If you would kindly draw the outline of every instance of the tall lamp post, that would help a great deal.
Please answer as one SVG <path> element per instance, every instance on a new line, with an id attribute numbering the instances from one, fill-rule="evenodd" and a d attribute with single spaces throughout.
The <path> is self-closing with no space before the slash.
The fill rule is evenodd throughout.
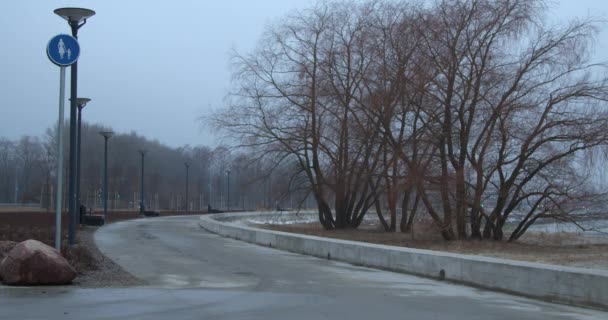
<path id="1" fill-rule="evenodd" d="M 190 164 L 188 162 L 184 162 L 184 163 L 186 170 L 186 176 L 185 195 L 185 211 L 188 211 L 188 195 L 189 191 L 188 188 L 189 182 L 188 184 L 189 176 L 189 168 Z"/>
<path id="2" fill-rule="evenodd" d="M 104 220 L 107 216 L 107 211 L 108 189 L 108 184 L 107 163 L 107 152 L 108 140 L 112 137 L 113 133 L 112 131 L 103 131 L 99 133 L 104 137 L 104 189 L 103 194 L 104 200 L 103 198 L 104 206 Z"/>
<path id="3" fill-rule="evenodd" d="M 77 98 L 78 115 L 77 126 L 77 158 L 76 181 L 76 195 L 78 210 L 79 210 L 81 202 L 80 195 L 80 188 L 81 158 L 81 126 L 82 110 L 91 99 L 87 98 Z M 83 223 L 80 220 L 80 214 L 79 217 L 79 223 Z"/>
<path id="4" fill-rule="evenodd" d="M 140 215 L 144 215 L 145 208 L 144 203 L 144 159 L 146 152 L 146 150 L 139 150 L 139 152 L 141 156 L 141 169 L 140 196 Z"/>
<path id="5" fill-rule="evenodd" d="M 230 176 L 231 170 L 229 167 L 227 170 L 226 168 L 227 184 L 227 188 L 226 192 L 227 196 L 227 200 L 226 204 L 227 210 L 228 212 L 230 208 Z"/>
<path id="6" fill-rule="evenodd" d="M 69 244 L 73 246 L 75 238 L 74 232 L 76 213 L 76 204 L 77 200 L 76 187 L 76 164 L 77 160 L 76 139 L 76 133 L 77 85 L 77 61 L 71 65 L 71 90 L 70 99 L 71 103 L 70 110 L 70 141 L 69 180 L 69 235 Z M 93 10 L 81 8 L 58 8 L 53 12 L 66 20 L 71 28 L 72 36 L 77 39 L 78 30 L 86 23 L 87 19 L 96 14 Z"/>

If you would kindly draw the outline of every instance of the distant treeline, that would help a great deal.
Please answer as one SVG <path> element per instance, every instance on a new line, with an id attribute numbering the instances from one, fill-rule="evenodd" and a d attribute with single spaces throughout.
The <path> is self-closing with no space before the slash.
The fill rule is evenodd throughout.
<path id="1" fill-rule="evenodd" d="M 289 166 L 275 167 L 241 152 L 233 152 L 225 147 L 191 146 L 187 145 L 173 148 L 132 132 L 128 134 L 116 133 L 108 142 L 108 195 L 110 209 L 139 209 L 141 157 L 140 150 L 145 150 L 144 194 L 146 208 L 162 210 L 186 210 L 186 162 L 189 166 L 188 210 L 206 210 L 208 204 L 215 208 L 243 209 L 289 207 L 301 202 L 306 195 L 297 191 L 298 185 L 289 181 Z M 35 204 L 48 209 L 54 208 L 56 184 L 56 129 L 48 129 L 43 137 L 25 136 L 16 141 L 0 137 L 0 203 Z M 103 187 L 104 138 L 98 133 L 108 129 L 98 124 L 82 123 L 81 176 L 81 203 L 91 207 L 102 207 Z M 67 187 L 69 145 L 64 151 L 64 200 Z M 68 141 L 68 132 L 66 128 L 64 141 Z"/>

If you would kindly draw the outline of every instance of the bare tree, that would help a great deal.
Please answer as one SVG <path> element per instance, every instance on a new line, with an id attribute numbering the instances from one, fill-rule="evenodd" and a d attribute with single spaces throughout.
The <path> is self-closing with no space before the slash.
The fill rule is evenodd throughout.
<path id="1" fill-rule="evenodd" d="M 606 95 L 606 79 L 599 76 L 604 66 L 589 64 L 586 59 L 588 46 L 595 29 L 593 23 L 585 21 L 572 23 L 563 29 L 547 28 L 538 17 L 545 4 L 541 1 L 470 1 L 440 2 L 418 15 L 417 32 L 422 40 L 421 49 L 433 76 L 424 93 L 428 98 L 427 112 L 441 129 L 432 132 L 439 153 L 438 157 L 441 173 L 438 186 L 441 194 L 440 208 L 443 212 L 445 237 L 451 239 L 452 221 L 455 220 L 457 237 L 468 238 L 466 217 L 469 216 L 471 237 L 481 238 L 481 223 L 485 221 L 484 236 L 502 240 L 505 222 L 518 209 L 526 211 L 509 240 L 517 239 L 535 219 L 551 215 L 539 208 L 539 204 L 548 201 L 556 204 L 582 197 L 583 178 L 574 173 L 565 175 L 569 159 L 574 159 L 578 152 L 605 145 L 607 117 L 604 107 Z M 436 205 L 430 201 L 422 201 L 430 213 Z M 484 208 L 484 202 L 491 204 L 491 208 Z M 426 194 L 419 188 L 423 200 Z"/>
<path id="2" fill-rule="evenodd" d="M 326 229 L 358 226 L 368 209 L 375 206 L 379 218 L 387 231 L 396 231 L 398 201 L 401 205 L 401 230 L 407 233 L 417 212 L 427 212 L 445 239 L 490 238 L 503 240 L 507 218 L 517 222 L 508 240 L 516 240 L 537 220 L 543 218 L 568 218 L 574 203 L 599 197 L 589 186 L 589 176 L 577 166 L 584 154 L 606 146 L 608 115 L 605 110 L 606 90 L 605 66 L 588 62 L 589 44 L 596 30 L 594 21 L 575 21 L 562 28 L 549 27 L 541 16 L 546 6 L 543 0 L 455 0 L 416 5 L 403 2 L 375 1 L 360 3 L 346 1 L 322 2 L 308 10 L 297 12 L 288 19 L 268 28 L 254 53 L 235 56 L 234 90 L 228 107 L 210 117 L 213 123 L 262 158 L 271 159 L 277 165 L 285 161 L 296 161 L 317 201 L 320 221 Z M 390 214 L 390 222 L 381 214 L 385 200 Z"/>
<path id="3" fill-rule="evenodd" d="M 323 3 L 309 10 L 295 13 L 287 22 L 272 27 L 267 30 L 256 52 L 248 56 L 236 55 L 235 91 L 229 108 L 210 118 L 219 127 L 226 130 L 246 146 L 256 148 L 258 152 L 275 157 L 277 163 L 290 159 L 295 160 L 306 177 L 319 209 L 319 220 L 326 229 L 357 227 L 374 202 L 370 182 L 380 158 L 377 145 L 380 138 L 376 129 L 375 120 L 365 116 L 362 86 L 373 57 L 368 54 L 369 46 L 366 27 L 372 18 L 376 4 L 359 4 L 352 2 Z"/>
<path id="4" fill-rule="evenodd" d="M 14 200 L 13 193 L 15 188 L 14 184 L 16 179 L 15 176 L 16 172 L 15 151 L 15 147 L 13 142 L 5 138 L 0 138 L 0 202 L 11 202 Z"/>

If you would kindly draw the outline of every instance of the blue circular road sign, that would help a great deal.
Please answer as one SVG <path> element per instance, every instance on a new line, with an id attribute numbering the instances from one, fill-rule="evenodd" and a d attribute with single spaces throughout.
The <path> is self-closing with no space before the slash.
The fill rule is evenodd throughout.
<path id="1" fill-rule="evenodd" d="M 47 55 L 51 61 L 55 64 L 59 66 L 69 66 L 77 61 L 80 53 L 80 49 L 77 39 L 69 35 L 63 34 L 52 37 L 47 46 Z"/>

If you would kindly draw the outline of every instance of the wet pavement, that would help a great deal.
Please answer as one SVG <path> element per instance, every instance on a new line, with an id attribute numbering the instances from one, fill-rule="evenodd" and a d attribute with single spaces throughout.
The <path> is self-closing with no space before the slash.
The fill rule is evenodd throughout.
<path id="1" fill-rule="evenodd" d="M 198 218 L 191 216 L 134 220 L 108 225 L 98 230 L 95 239 L 101 251 L 131 273 L 147 282 L 144 287 L 88 289 L 73 287 L 0 288 L 0 319 L 368 319 L 393 317 L 417 319 L 608 319 L 608 313 L 599 311 L 554 304 L 412 276 L 360 267 L 332 261 L 288 253 L 220 237 L 200 229 L 197 224 Z"/>

